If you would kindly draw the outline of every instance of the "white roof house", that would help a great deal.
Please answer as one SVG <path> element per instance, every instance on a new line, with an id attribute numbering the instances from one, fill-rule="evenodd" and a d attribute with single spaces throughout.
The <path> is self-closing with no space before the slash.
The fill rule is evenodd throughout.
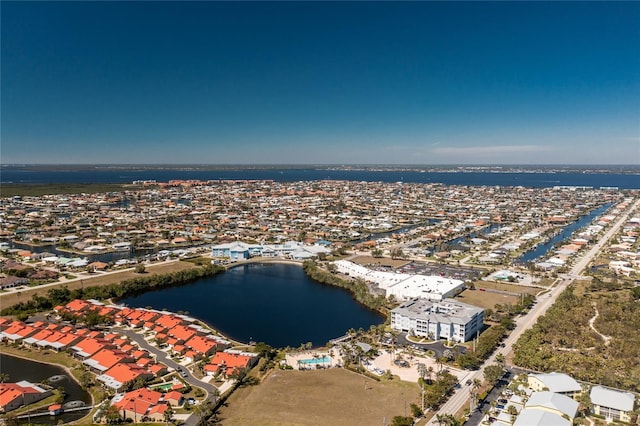
<path id="1" fill-rule="evenodd" d="M 595 386 L 591 389 L 590 396 L 591 401 L 594 405 L 594 410 L 597 414 L 604 415 L 608 418 L 616 418 L 623 421 L 629 421 L 629 413 L 634 410 L 635 401 L 635 397 L 632 393 L 613 390 L 605 388 L 601 386 Z"/>
<path id="2" fill-rule="evenodd" d="M 554 412 L 560 416 L 565 415 L 572 419 L 576 416 L 579 404 L 573 399 L 564 395 L 548 391 L 534 392 L 526 403 L 526 409 L 538 409 L 546 411 Z"/>
<path id="3" fill-rule="evenodd" d="M 541 391 L 546 390 L 561 394 L 574 394 L 582 391 L 580 384 L 570 376 L 563 373 L 551 372 L 553 373 L 528 374 L 528 385 L 535 391 Z"/>
<path id="4" fill-rule="evenodd" d="M 554 413 L 536 409 L 523 409 L 520 413 L 513 424 L 513 426 L 570 426 L 571 422 L 557 414 Z"/>

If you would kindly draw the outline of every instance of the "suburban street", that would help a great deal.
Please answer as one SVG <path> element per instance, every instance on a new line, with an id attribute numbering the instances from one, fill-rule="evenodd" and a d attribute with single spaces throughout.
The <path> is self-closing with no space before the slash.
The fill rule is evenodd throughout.
<path id="1" fill-rule="evenodd" d="M 484 368 L 495 363 L 496 355 L 501 354 L 506 357 L 512 350 L 512 346 L 526 330 L 532 327 L 540 316 L 544 314 L 562 292 L 585 268 L 589 263 L 618 231 L 627 220 L 629 216 L 640 204 L 639 199 L 633 205 L 620 215 L 620 219 L 581 257 L 577 260 L 570 272 L 563 277 L 558 279 L 550 292 L 539 298 L 537 302 L 526 316 L 518 317 L 515 322 L 515 328 L 504 342 L 504 347 L 500 347 L 482 364 L 478 370 L 470 372 L 463 380 L 460 388 L 455 391 L 446 403 L 442 405 L 426 425 L 438 425 L 436 417 L 439 414 L 457 414 L 467 402 L 470 395 L 470 386 L 465 383 L 469 380 L 478 379 L 482 381 Z"/>
<path id="2" fill-rule="evenodd" d="M 144 336 L 131 330 L 122 329 L 118 329 L 118 332 L 128 337 L 142 348 L 148 351 L 156 356 L 157 361 L 162 363 L 171 368 L 176 370 L 181 369 L 188 375 L 182 378 L 193 387 L 198 387 L 204 389 L 207 393 L 207 397 L 203 402 L 208 401 L 215 402 L 218 392 L 218 388 L 208 382 L 202 381 L 194 377 L 188 369 L 179 364 L 169 357 L 167 353 L 150 344 L 144 338 Z M 192 413 L 185 421 L 184 425 L 189 426 L 194 426 L 200 421 L 199 417 L 196 413 Z"/>

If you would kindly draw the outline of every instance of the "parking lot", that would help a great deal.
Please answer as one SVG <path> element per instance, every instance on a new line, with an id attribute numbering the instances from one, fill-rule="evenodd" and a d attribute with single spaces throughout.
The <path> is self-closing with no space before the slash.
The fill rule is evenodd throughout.
<path id="1" fill-rule="evenodd" d="M 402 273 L 426 275 L 434 275 L 457 279 L 465 281 L 474 281 L 480 278 L 485 272 L 483 269 L 470 267 L 431 263 L 423 262 L 413 261 L 408 264 L 399 267 L 395 270 Z"/>

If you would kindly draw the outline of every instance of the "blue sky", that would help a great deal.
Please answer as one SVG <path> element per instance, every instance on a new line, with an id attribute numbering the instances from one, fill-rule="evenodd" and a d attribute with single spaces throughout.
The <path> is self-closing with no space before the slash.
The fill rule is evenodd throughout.
<path id="1" fill-rule="evenodd" d="M 640 155 L 640 2 L 470 2 L 257 2 L 1 2 L 1 63 L 2 163 L 138 163 L 407 164 L 639 164 Z"/>

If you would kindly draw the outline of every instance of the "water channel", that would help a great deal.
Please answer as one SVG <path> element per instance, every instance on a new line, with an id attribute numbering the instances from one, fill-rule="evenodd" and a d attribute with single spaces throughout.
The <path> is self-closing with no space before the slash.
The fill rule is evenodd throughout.
<path id="1" fill-rule="evenodd" d="M 533 249 L 523 254 L 520 258 L 516 260 L 516 263 L 524 263 L 532 261 L 546 255 L 549 251 L 553 249 L 556 243 L 567 240 L 571 237 L 574 232 L 590 224 L 595 218 L 599 216 L 611 207 L 611 202 L 593 210 L 589 213 L 582 216 L 572 223 L 565 227 L 546 243 L 538 245 Z"/>
<path id="2" fill-rule="evenodd" d="M 0 354 L 0 371 L 9 375 L 8 382 L 17 382 L 23 380 L 36 384 L 41 383 L 46 379 L 53 388 L 63 387 L 65 391 L 65 396 L 64 405 L 74 401 L 81 401 L 87 405 L 91 405 L 91 398 L 89 394 L 83 390 L 79 384 L 69 376 L 68 372 L 59 366 L 37 362 L 4 354 Z M 78 420 L 88 414 L 89 410 L 84 410 L 64 414 L 56 416 L 44 416 L 34 417 L 31 422 L 33 424 L 48 424 L 55 425 L 61 420 L 65 423 Z M 27 424 L 29 419 L 24 419 L 22 423 Z"/>
<path id="3" fill-rule="evenodd" d="M 324 345 L 331 339 L 341 336 L 349 329 L 368 328 L 372 325 L 384 323 L 385 318 L 379 314 L 366 308 L 354 300 L 349 292 L 343 289 L 321 284 L 310 279 L 299 265 L 275 263 L 240 265 L 216 277 L 200 279 L 185 285 L 157 290 L 119 301 L 131 307 L 150 307 L 172 311 L 188 311 L 190 315 L 202 320 L 232 339 L 243 342 L 262 341 L 274 347 L 297 347 L 302 343 L 311 342 L 316 346 Z"/>

